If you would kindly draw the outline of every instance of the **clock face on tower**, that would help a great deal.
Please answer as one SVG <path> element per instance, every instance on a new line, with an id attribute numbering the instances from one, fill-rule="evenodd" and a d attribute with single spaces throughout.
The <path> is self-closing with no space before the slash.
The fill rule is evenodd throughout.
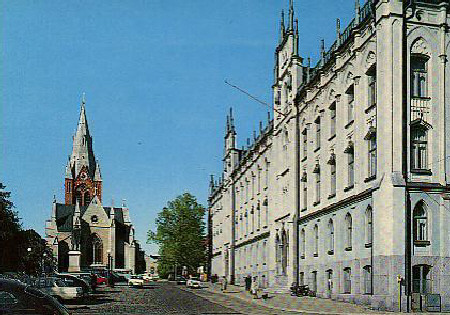
<path id="1" fill-rule="evenodd" d="M 82 180 L 86 180 L 87 178 L 87 174 L 84 172 L 83 171 L 80 175 L 80 177 Z"/>

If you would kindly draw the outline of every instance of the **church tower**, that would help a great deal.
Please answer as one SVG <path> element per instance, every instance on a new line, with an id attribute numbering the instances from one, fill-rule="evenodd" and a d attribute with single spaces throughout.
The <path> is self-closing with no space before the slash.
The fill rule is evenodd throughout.
<path id="1" fill-rule="evenodd" d="M 73 149 L 66 166 L 65 177 L 65 205 L 74 205 L 78 199 L 80 206 L 87 206 L 95 195 L 101 202 L 102 198 L 102 181 L 99 164 L 95 157 L 92 147 L 92 138 L 90 135 L 86 115 L 84 94 L 81 104 L 80 116 L 76 131 L 73 137 Z"/>

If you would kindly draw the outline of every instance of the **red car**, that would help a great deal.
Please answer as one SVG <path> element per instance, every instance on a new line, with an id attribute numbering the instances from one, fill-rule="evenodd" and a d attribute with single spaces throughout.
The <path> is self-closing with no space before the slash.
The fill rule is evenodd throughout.
<path id="1" fill-rule="evenodd" d="M 99 275 L 97 275 L 97 285 L 104 285 L 102 284 L 106 285 L 107 283 L 107 278 L 103 276 Z"/>

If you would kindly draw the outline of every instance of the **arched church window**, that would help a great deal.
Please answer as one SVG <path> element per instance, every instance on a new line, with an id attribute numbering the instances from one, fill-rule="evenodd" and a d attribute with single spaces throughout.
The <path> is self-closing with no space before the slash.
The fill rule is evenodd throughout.
<path id="1" fill-rule="evenodd" d="M 91 237 L 92 247 L 92 252 L 93 258 L 92 262 L 95 264 L 101 264 L 103 261 L 103 245 L 102 241 L 98 235 L 94 233 Z"/>

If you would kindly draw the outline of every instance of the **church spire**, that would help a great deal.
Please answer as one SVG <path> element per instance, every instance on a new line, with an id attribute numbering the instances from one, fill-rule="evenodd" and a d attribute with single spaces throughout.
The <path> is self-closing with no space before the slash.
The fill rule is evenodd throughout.
<path id="1" fill-rule="evenodd" d="M 91 178 L 94 176 L 95 164 L 95 159 L 92 147 L 92 139 L 89 132 L 88 124 L 86 114 L 85 97 L 83 92 L 81 104 L 80 115 L 78 123 L 76 132 L 73 138 L 73 147 L 70 164 L 75 167 L 74 172 L 74 177 L 78 176 L 80 171 L 83 166 L 87 166 L 89 174 Z"/>

